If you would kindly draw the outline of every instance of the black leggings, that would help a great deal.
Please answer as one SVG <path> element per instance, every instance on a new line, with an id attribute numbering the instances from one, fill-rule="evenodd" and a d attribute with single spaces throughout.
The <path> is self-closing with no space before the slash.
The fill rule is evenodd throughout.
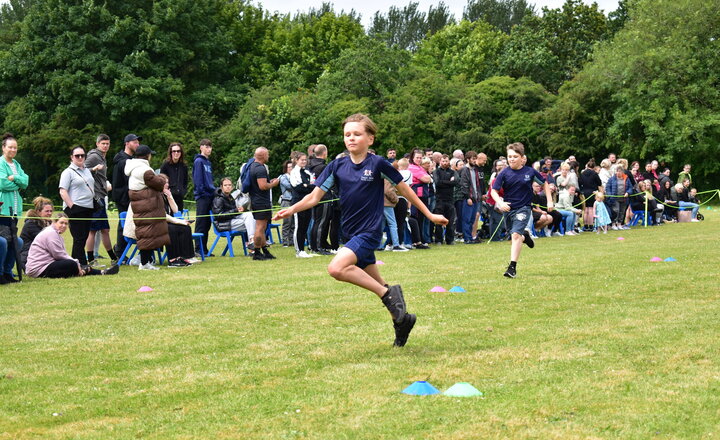
<path id="1" fill-rule="evenodd" d="M 91 220 L 74 220 L 77 219 L 86 219 L 91 218 L 94 213 L 93 209 L 80 206 L 76 204 L 69 208 L 65 208 L 64 212 L 70 217 L 69 227 L 72 237 L 72 249 L 71 256 L 79 261 L 81 265 L 87 265 L 87 256 L 85 250 L 85 246 L 90 230 Z"/>
<path id="2" fill-rule="evenodd" d="M 57 260 L 50 264 L 40 275 L 40 277 L 49 278 L 65 278 L 74 277 L 79 275 L 77 262 L 75 260 L 67 259 L 60 260 Z M 91 269 L 87 275 L 100 275 L 102 271 L 95 269 Z"/>
<path id="3" fill-rule="evenodd" d="M 189 259 L 194 257 L 192 234 L 190 226 L 172 223 L 168 223 L 168 227 L 170 239 L 170 243 L 166 247 L 168 258 L 171 261 L 179 257 Z"/>
<path id="4" fill-rule="evenodd" d="M 308 227 L 312 216 L 312 210 L 306 210 L 294 214 L 295 218 L 295 225 L 294 238 L 296 253 L 304 250 Z"/>

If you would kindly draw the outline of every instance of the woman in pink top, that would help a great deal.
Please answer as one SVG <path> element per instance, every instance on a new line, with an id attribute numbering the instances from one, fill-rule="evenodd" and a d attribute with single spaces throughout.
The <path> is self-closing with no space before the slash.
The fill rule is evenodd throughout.
<path id="1" fill-rule="evenodd" d="M 411 156 L 412 160 L 408 170 L 412 175 L 412 182 L 411 187 L 422 202 L 426 205 L 428 204 L 429 190 L 429 185 L 432 184 L 432 178 L 425 168 L 422 166 L 423 154 L 420 149 L 414 149 Z M 414 244 L 415 248 L 420 249 L 428 249 L 427 243 L 430 241 L 428 237 L 422 237 L 422 234 L 425 229 L 426 218 L 415 207 L 411 207 L 411 217 L 417 221 L 421 237 L 426 239 L 422 242 Z"/>
<path id="2" fill-rule="evenodd" d="M 110 275 L 118 273 L 119 267 L 115 265 L 101 271 L 88 266 L 82 267 L 79 262 L 68 255 L 64 246 L 64 241 L 62 235 L 68 228 L 69 222 L 67 215 L 61 212 L 56 215 L 52 224 L 44 229 L 37 235 L 30 248 L 25 269 L 27 275 L 36 278 L 40 277 L 53 278 L 66 278 L 75 276 L 94 275 Z"/>

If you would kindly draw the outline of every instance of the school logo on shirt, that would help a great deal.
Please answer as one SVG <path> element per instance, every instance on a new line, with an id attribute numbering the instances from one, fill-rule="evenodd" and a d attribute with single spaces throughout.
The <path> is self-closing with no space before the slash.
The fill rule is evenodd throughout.
<path id="1" fill-rule="evenodd" d="M 531 180 L 531 175 L 527 174 L 525 175 L 524 176 L 524 181 L 526 181 L 526 182 Z"/>
<path id="2" fill-rule="evenodd" d="M 365 169 L 361 178 L 362 181 L 367 181 L 369 182 L 374 181 L 373 172 L 371 169 Z"/>

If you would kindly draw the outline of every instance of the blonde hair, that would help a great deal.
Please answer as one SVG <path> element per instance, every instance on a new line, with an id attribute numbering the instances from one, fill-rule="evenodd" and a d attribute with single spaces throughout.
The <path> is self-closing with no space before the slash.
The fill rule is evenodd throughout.
<path id="1" fill-rule="evenodd" d="M 409 163 L 408 159 L 404 158 L 402 158 L 397 161 L 398 167 L 398 169 L 404 170 L 408 169 L 409 165 Z"/>
<path id="2" fill-rule="evenodd" d="M 608 168 L 611 166 L 611 162 L 607 159 L 603 159 L 600 164 L 600 167 L 603 168 Z"/>
<path id="3" fill-rule="evenodd" d="M 425 156 L 424 158 L 423 156 L 421 163 L 422 165 L 427 164 L 431 164 L 433 162 L 431 158 Z"/>

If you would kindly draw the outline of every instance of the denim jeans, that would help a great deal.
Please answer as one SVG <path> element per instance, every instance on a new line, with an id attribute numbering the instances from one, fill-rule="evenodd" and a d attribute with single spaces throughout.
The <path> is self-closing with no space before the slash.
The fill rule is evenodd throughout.
<path id="1" fill-rule="evenodd" d="M 479 203 L 475 203 L 471 206 L 467 204 L 467 201 L 464 201 L 462 211 L 462 229 L 464 241 L 468 242 L 473 240 L 473 235 L 472 226 L 474 222 L 478 207 Z"/>
<path id="2" fill-rule="evenodd" d="M 690 218 L 694 219 L 697 218 L 697 214 L 699 209 L 699 205 L 695 203 L 680 201 L 678 203 L 680 208 L 692 208 L 692 217 Z"/>
<path id="3" fill-rule="evenodd" d="M 6 239 L 0 236 L 0 267 L 2 270 L 2 274 L 11 274 L 16 261 L 16 253 L 14 245 L 11 245 L 8 249 L 8 243 Z M 23 244 L 23 240 L 18 237 L 17 240 L 18 249 L 22 248 Z"/>
<path id="4" fill-rule="evenodd" d="M 558 210 L 558 211 L 562 216 L 565 223 L 565 232 L 573 231 L 576 218 L 576 214 L 574 212 L 566 210 Z"/>
<path id="5" fill-rule="evenodd" d="M 392 246 L 399 246 L 400 244 L 398 234 L 398 228 L 396 220 L 394 211 L 394 207 L 390 206 L 385 206 L 383 210 L 385 224 L 387 224 L 390 232 L 390 238 Z"/>

